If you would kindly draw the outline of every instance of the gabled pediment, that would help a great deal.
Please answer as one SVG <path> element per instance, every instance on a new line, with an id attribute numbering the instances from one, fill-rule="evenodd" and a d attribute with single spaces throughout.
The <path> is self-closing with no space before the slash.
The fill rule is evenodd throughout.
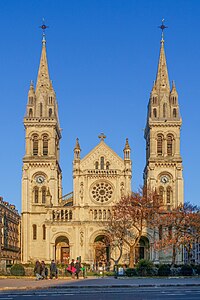
<path id="1" fill-rule="evenodd" d="M 109 169 L 123 170 L 124 168 L 124 163 L 123 159 L 119 156 L 103 141 L 102 141 L 94 148 L 81 160 L 80 165 L 82 171 L 84 170 L 91 169 L 95 169 L 95 163 L 98 162 L 100 163 L 101 157 L 104 157 L 105 165 L 108 161 L 109 163 Z"/>

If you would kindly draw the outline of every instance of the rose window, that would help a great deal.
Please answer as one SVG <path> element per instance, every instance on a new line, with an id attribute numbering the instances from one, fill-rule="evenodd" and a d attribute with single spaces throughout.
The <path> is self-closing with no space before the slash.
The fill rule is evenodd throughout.
<path id="1" fill-rule="evenodd" d="M 96 183 L 92 188 L 91 193 L 93 200 L 100 202 L 98 203 L 103 203 L 109 201 L 111 198 L 113 194 L 113 189 L 111 185 L 109 183 L 105 182 L 98 182 L 100 183 Z"/>

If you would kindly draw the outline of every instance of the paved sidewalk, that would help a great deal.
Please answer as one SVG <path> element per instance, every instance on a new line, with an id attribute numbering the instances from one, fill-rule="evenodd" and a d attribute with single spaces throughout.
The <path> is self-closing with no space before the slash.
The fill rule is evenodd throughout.
<path id="1" fill-rule="evenodd" d="M 42 280 L 36 281 L 35 279 L 25 278 L 16 279 L 4 278 L 0 278 L 0 291 L 11 290 L 41 289 L 52 288 L 96 288 L 94 289 L 103 288 L 111 288 L 119 287 L 123 288 L 130 287 L 134 288 L 141 287 L 149 287 L 180 286 L 200 286 L 200 277 L 196 277 L 180 278 L 176 277 L 162 278 L 139 278 L 135 277 L 131 278 L 118 278 L 116 279 L 112 277 L 98 278 L 90 277 L 85 279 L 81 279 L 77 280 L 66 277 L 61 279 L 55 280 Z"/>

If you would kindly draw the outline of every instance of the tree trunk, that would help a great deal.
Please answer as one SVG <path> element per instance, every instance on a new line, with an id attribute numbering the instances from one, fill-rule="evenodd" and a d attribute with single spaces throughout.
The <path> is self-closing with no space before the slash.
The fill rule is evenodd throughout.
<path id="1" fill-rule="evenodd" d="M 172 266 L 174 266 L 176 261 L 176 247 L 174 244 L 173 246 L 172 253 L 173 251 L 172 256 Z"/>
<path id="2" fill-rule="evenodd" d="M 132 245 L 130 245 L 130 257 L 129 264 L 129 268 L 133 268 L 135 263 L 135 251 L 134 253 L 135 247 Z"/>

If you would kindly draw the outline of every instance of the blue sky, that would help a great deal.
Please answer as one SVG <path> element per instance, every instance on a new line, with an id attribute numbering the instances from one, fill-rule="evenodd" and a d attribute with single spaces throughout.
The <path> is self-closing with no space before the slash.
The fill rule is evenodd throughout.
<path id="1" fill-rule="evenodd" d="M 200 1 L 184 0 L 167 0 L 163 1 L 151 0 L 136 1 L 132 0 L 29 0 L 0 0 L 0 33 L 1 37 L 0 52 L 0 109 L 1 113 L 0 124 L 1 135 L 0 158 L 0 195 L 8 202 L 16 205 L 19 211 L 21 210 L 21 187 L 22 161 L 25 150 L 23 120 L 27 102 L 27 95 L 31 79 L 36 81 L 41 51 L 42 33 L 40 27 L 43 16 L 49 27 L 46 32 L 48 61 L 50 74 L 57 96 L 62 133 L 60 162 L 63 173 L 63 194 L 72 191 L 72 169 L 73 151 L 76 137 L 79 138 L 83 157 L 99 143 L 98 134 L 103 131 L 107 137 L 105 141 L 118 155 L 122 156 L 126 137 L 128 137 L 132 152 L 132 189 L 136 190 L 143 182 L 142 177 L 145 164 L 145 143 L 143 132 L 146 122 L 147 105 L 153 82 L 156 76 L 161 36 L 160 25 L 163 17 L 168 28 L 165 32 L 165 47 L 170 81 L 175 80 L 179 98 L 180 109 L 183 122 L 181 133 L 181 152 L 184 166 L 185 200 L 200 205 L 198 192 L 200 162 L 199 149 L 200 73 L 200 32 Z"/>

